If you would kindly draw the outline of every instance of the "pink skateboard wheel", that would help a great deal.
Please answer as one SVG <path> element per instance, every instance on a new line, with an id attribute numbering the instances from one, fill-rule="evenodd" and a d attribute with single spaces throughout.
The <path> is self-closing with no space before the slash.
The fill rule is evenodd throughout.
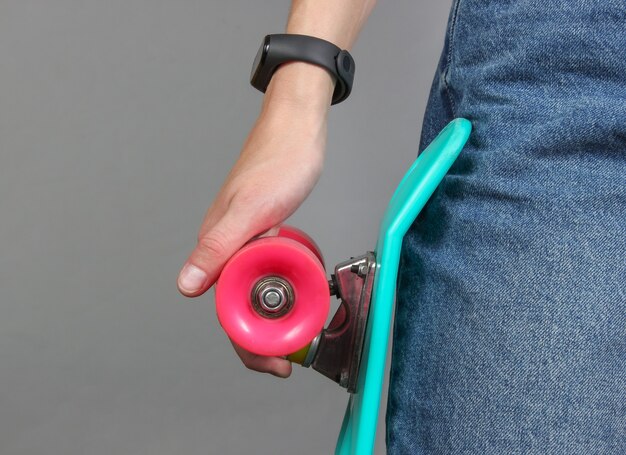
<path id="1" fill-rule="evenodd" d="M 303 231 L 295 227 L 287 225 L 282 225 L 278 233 L 278 236 L 292 239 L 297 241 L 305 246 L 317 256 L 317 257 L 323 266 L 325 264 L 321 250 L 314 240 L 307 234 Z"/>
<path id="2" fill-rule="evenodd" d="M 298 240 L 280 236 L 261 238 L 248 243 L 231 258 L 225 266 L 216 285 L 216 306 L 218 319 L 228 336 L 238 345 L 251 352 L 266 356 L 283 356 L 297 351 L 309 343 L 322 329 L 328 315 L 330 304 L 330 291 L 323 266 L 315 253 Z"/>

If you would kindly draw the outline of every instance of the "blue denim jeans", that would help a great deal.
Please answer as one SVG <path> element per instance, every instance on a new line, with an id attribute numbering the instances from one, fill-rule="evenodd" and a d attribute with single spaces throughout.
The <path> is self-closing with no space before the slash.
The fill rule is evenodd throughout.
<path id="1" fill-rule="evenodd" d="M 405 238 L 399 278 L 387 420 L 387 447 L 390 454 L 626 454 L 626 0 L 454 0 L 443 52 L 434 80 L 423 127 L 420 150 L 454 117 L 466 117 L 474 126 L 468 144 Z"/>

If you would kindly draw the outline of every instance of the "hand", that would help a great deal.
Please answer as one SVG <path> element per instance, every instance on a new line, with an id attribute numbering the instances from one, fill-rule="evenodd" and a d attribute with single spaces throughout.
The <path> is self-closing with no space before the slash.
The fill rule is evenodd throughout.
<path id="1" fill-rule="evenodd" d="M 251 131 L 237 161 L 207 213 L 200 229 L 196 246 L 183 267 L 178 280 L 178 287 L 183 296 L 194 297 L 201 295 L 214 284 L 227 260 L 250 239 L 278 227 L 285 219 L 291 215 L 311 192 L 322 171 L 326 139 L 328 105 L 321 107 L 307 106 L 281 98 L 278 102 L 266 102 L 261 114 Z M 236 352 L 248 368 L 282 377 L 288 377 L 291 372 L 291 363 L 283 358 L 258 356 L 234 345 Z M 332 97 L 332 84 L 327 91 Z"/>

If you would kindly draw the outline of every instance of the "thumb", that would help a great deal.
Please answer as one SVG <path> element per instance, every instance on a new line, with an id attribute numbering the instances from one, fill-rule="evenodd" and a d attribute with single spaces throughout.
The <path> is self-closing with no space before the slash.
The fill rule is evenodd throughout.
<path id="1" fill-rule="evenodd" d="M 228 210 L 220 220 L 210 229 L 201 232 L 196 246 L 184 265 L 178 277 L 178 289 L 184 296 L 193 297 L 201 295 L 215 283 L 223 267 L 230 257 L 258 232 L 252 224 L 252 220 L 247 220 L 233 214 L 233 210 Z"/>

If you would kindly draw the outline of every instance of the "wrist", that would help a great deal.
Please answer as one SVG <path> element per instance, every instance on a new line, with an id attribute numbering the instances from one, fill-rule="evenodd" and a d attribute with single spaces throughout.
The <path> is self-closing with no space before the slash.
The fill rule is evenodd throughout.
<path id="1" fill-rule="evenodd" d="M 265 93 L 263 104 L 263 109 L 272 109 L 286 107 L 295 108 L 299 110 L 321 114 L 327 113 L 332 101 L 335 84 L 335 79 L 327 70 L 317 65 L 298 61 L 284 63 L 279 66 L 274 73 Z"/>

